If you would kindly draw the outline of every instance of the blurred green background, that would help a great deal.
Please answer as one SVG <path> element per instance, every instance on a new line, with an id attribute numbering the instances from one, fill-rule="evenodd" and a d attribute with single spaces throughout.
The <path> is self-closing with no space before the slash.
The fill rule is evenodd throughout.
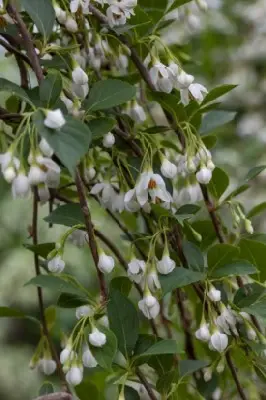
<path id="1" fill-rule="evenodd" d="M 237 112 L 235 121 L 222 128 L 218 134 L 218 142 L 213 154 L 215 163 L 224 168 L 231 177 L 231 187 L 246 174 L 251 166 L 266 164 L 265 148 L 266 140 L 266 63 L 266 0 L 251 1 L 247 0 L 209 0 L 209 11 L 205 13 L 199 11 L 192 3 L 188 8 L 173 15 L 177 20 L 174 27 L 164 33 L 164 41 L 175 46 L 184 46 L 184 50 L 192 58 L 186 62 L 186 70 L 196 75 L 198 81 L 210 88 L 220 83 L 230 83 L 240 85 L 224 101 L 223 108 Z M 31 224 L 31 200 L 12 200 L 9 187 L 0 177 L 0 305 L 20 308 L 27 314 L 38 316 L 36 289 L 32 286 L 23 286 L 34 274 L 33 256 L 31 252 L 22 247 L 24 243 L 30 243 L 28 228 Z M 34 324 L 25 320 L 0 319 L 0 399 L 11 400 L 28 400 L 38 395 L 38 390 L 45 379 L 37 370 L 29 370 L 28 365 L 39 338 L 39 333 Z M 94 292 L 98 289 L 88 248 L 80 250 L 68 243 L 64 257 L 67 263 L 66 271 L 72 273 Z M 264 201 L 266 174 L 261 174 L 253 183 L 253 187 L 242 196 L 247 210 L 255 203 Z M 57 226 L 50 229 L 42 219 L 48 212 L 48 206 L 43 206 L 40 211 L 39 242 L 54 242 L 64 230 Z M 120 233 L 102 210 L 98 208 L 94 212 L 96 223 L 105 233 L 110 234 L 118 246 L 125 245 L 121 242 Z M 6 58 L 4 50 L 0 47 L 0 76 L 18 83 L 19 76 L 13 57 Z M 75 311 L 58 310 L 57 323 L 67 333 L 71 327 Z M 254 221 L 259 232 L 265 231 L 265 219 L 263 214 Z M 54 301 L 52 293 L 47 290 L 44 294 L 46 307 Z M 60 329 L 55 329 L 58 346 L 60 341 Z M 1 105 L 6 99 L 1 97 Z"/>

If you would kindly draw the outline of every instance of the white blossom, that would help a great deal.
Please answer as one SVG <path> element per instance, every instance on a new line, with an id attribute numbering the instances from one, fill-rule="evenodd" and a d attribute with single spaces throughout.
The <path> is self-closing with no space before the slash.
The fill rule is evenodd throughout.
<path id="1" fill-rule="evenodd" d="M 211 301 L 216 302 L 220 301 L 221 299 L 221 291 L 216 289 L 214 286 L 211 286 L 211 287 L 208 292 L 207 295 Z"/>
<path id="2" fill-rule="evenodd" d="M 94 167 L 92 166 L 91 166 L 85 170 L 85 177 L 88 182 L 89 182 L 89 181 L 94 179 L 96 175 L 96 171 Z"/>
<path id="3" fill-rule="evenodd" d="M 76 33 L 78 31 L 78 27 L 77 23 L 73 17 L 69 16 L 67 16 L 67 18 L 65 22 L 65 26 L 67 30 L 68 31 L 72 33 Z"/>
<path id="4" fill-rule="evenodd" d="M 46 113 L 46 117 L 44 121 L 44 125 L 51 129 L 59 129 L 63 126 L 64 126 L 66 122 L 61 110 L 59 109 L 55 109 L 57 110 L 47 110 Z"/>
<path id="5" fill-rule="evenodd" d="M 157 271 L 154 269 L 150 271 L 147 276 L 147 280 L 148 286 L 151 292 L 155 292 L 156 290 L 161 288 L 161 285 L 158 276 Z"/>
<path id="6" fill-rule="evenodd" d="M 257 334 L 256 332 L 253 328 L 249 327 L 248 327 L 247 331 L 246 331 L 248 339 L 252 341 L 256 341 L 254 340 L 257 338 Z"/>
<path id="7" fill-rule="evenodd" d="M 172 272 L 174 269 L 176 265 L 175 261 L 170 258 L 169 254 L 164 254 L 161 260 L 159 261 L 157 261 L 157 269 L 160 274 L 166 275 Z"/>
<path id="8" fill-rule="evenodd" d="M 162 177 L 158 174 L 154 174 L 152 170 L 147 170 L 141 174 L 138 180 L 135 188 L 136 192 L 136 196 L 138 203 L 143 206 L 149 201 L 149 195 L 153 203 L 156 203 L 157 199 L 161 200 L 163 202 L 171 202 L 172 198 L 170 194 L 166 189 L 165 183 Z"/>
<path id="9" fill-rule="evenodd" d="M 95 368 L 98 364 L 97 360 L 95 359 L 90 350 L 87 346 L 84 352 L 83 351 L 82 357 L 83 365 L 88 368 Z"/>
<path id="10" fill-rule="evenodd" d="M 16 175 L 16 171 L 14 167 L 14 166 L 10 165 L 12 166 L 8 166 L 3 172 L 4 179 L 9 183 L 13 182 L 14 178 L 15 180 Z"/>
<path id="11" fill-rule="evenodd" d="M 51 375 L 55 372 L 56 368 L 56 362 L 54 360 L 46 358 L 44 358 L 40 360 L 38 365 L 41 371 L 46 375 Z"/>
<path id="12" fill-rule="evenodd" d="M 65 24 L 65 23 L 67 19 L 67 13 L 61 8 L 57 5 L 55 5 L 54 8 L 56 16 L 57 19 L 60 24 Z"/>
<path id="13" fill-rule="evenodd" d="M 112 204 L 115 197 L 116 197 L 116 193 L 112 185 L 108 182 L 102 182 L 100 183 L 96 183 L 92 188 L 90 192 L 91 194 L 95 195 L 99 195 L 102 203 L 105 207 L 109 207 L 112 208 Z"/>
<path id="14" fill-rule="evenodd" d="M 76 317 L 78 320 L 84 317 L 90 317 L 94 315 L 94 311 L 93 308 L 89 305 L 84 305 L 77 308 L 76 309 Z"/>
<path id="15" fill-rule="evenodd" d="M 82 99 L 82 100 L 86 98 L 89 92 L 89 87 L 88 83 L 86 83 L 82 85 L 76 84 L 77 83 L 72 83 L 72 89 L 74 93 L 78 98 Z"/>
<path id="16" fill-rule="evenodd" d="M 150 294 L 144 296 L 144 298 L 138 302 L 138 306 L 139 308 L 143 313 L 146 318 L 151 319 L 155 319 L 159 313 L 160 309 L 160 307 L 159 303 L 155 297 Z"/>
<path id="17" fill-rule="evenodd" d="M 144 261 L 136 258 L 133 258 L 128 265 L 128 268 L 127 273 L 130 279 L 135 282 L 139 284 L 142 281 L 146 267 L 146 265 Z"/>
<path id="18" fill-rule="evenodd" d="M 46 140 L 45 138 L 42 138 L 39 144 L 39 147 L 43 155 L 45 155 L 47 157 L 52 157 L 52 156 L 54 152 L 54 151 Z"/>
<path id="19" fill-rule="evenodd" d="M 228 337 L 226 334 L 222 333 L 220 333 L 217 329 L 211 336 L 210 338 L 209 347 L 221 353 L 225 350 L 228 344 Z"/>
<path id="20" fill-rule="evenodd" d="M 152 83 L 156 86 L 158 82 L 158 80 L 163 78 L 171 80 L 169 78 L 169 72 L 166 66 L 158 60 L 153 61 L 153 65 L 149 71 L 149 73 Z"/>
<path id="21" fill-rule="evenodd" d="M 123 192 L 117 193 L 114 197 L 112 205 L 112 211 L 122 213 L 124 211 L 125 207 L 125 193 Z"/>
<path id="22" fill-rule="evenodd" d="M 45 171 L 38 165 L 36 164 L 32 164 L 29 171 L 28 178 L 31 185 L 37 185 L 40 183 L 44 183 L 46 180 L 47 175 Z"/>
<path id="23" fill-rule="evenodd" d="M 81 367 L 75 366 L 71 366 L 71 367 L 67 373 L 66 376 L 66 381 L 71 385 L 75 386 L 80 384 L 83 378 L 83 368 Z"/>
<path id="24" fill-rule="evenodd" d="M 135 122 L 140 123 L 144 122 L 146 119 L 146 115 L 143 107 L 135 101 L 133 105 L 129 110 L 129 115 Z"/>
<path id="25" fill-rule="evenodd" d="M 115 136 L 110 132 L 106 134 L 105 134 L 103 138 L 103 146 L 106 148 L 112 148 L 115 143 Z"/>
<path id="26" fill-rule="evenodd" d="M 98 329 L 94 327 L 89 335 L 89 343 L 94 346 L 97 347 L 102 347 L 105 345 L 107 338 L 106 340 L 106 335 L 102 332 L 98 330 Z"/>
<path id="27" fill-rule="evenodd" d="M 65 267 L 65 263 L 62 259 L 60 255 L 58 255 L 52 258 L 52 259 L 48 261 L 48 265 L 47 265 L 50 272 L 57 273 L 61 273 Z"/>
<path id="28" fill-rule="evenodd" d="M 205 342 L 209 341 L 211 335 L 210 334 L 208 324 L 204 323 L 200 325 L 200 327 L 195 333 L 196 338 L 201 341 Z"/>
<path id="29" fill-rule="evenodd" d="M 98 267 L 102 273 L 111 273 L 114 268 L 115 264 L 113 257 L 107 255 L 103 252 L 101 252 L 99 256 Z"/>
<path id="30" fill-rule="evenodd" d="M 68 345 L 61 351 L 60 356 L 60 360 L 61 364 L 65 364 L 68 360 L 72 360 L 74 358 L 75 354 L 73 350 L 71 345 Z"/>
<path id="31" fill-rule="evenodd" d="M 75 84 L 80 85 L 84 85 L 88 83 L 88 76 L 84 70 L 78 65 L 73 69 L 72 74 L 72 79 Z"/>
<path id="32" fill-rule="evenodd" d="M 220 400 L 222 396 L 222 392 L 221 388 L 217 387 L 214 391 L 212 395 L 212 400 Z"/>
<path id="33" fill-rule="evenodd" d="M 161 167 L 161 172 L 163 176 L 167 178 L 172 179 L 177 175 L 177 169 L 176 165 L 172 163 L 165 157 L 164 156 L 163 161 Z"/>
<path id="34" fill-rule="evenodd" d="M 189 87 L 189 91 L 192 95 L 197 101 L 202 102 L 204 98 L 204 94 L 208 93 L 208 90 L 202 85 L 198 83 L 192 83 Z"/>
<path id="35" fill-rule="evenodd" d="M 13 198 L 17 198 L 18 197 L 23 198 L 28 197 L 28 196 L 30 193 L 30 184 L 29 179 L 25 174 L 21 172 L 15 178 L 12 183 L 12 192 Z"/>
<path id="36" fill-rule="evenodd" d="M 206 167 L 203 166 L 196 174 L 196 178 L 199 183 L 202 184 L 208 184 L 210 181 L 212 177 L 212 171 Z"/>
<path id="37" fill-rule="evenodd" d="M 50 194 L 49 190 L 47 186 L 43 184 L 39 184 L 37 190 L 38 188 L 38 194 L 39 200 L 41 205 L 45 204 L 50 198 Z"/>
<path id="38" fill-rule="evenodd" d="M 89 10 L 88 7 L 89 9 L 90 0 L 71 0 L 70 5 L 70 10 L 72 13 L 76 13 L 77 12 L 79 7 L 81 7 L 82 11 L 84 14 L 88 14 Z"/>

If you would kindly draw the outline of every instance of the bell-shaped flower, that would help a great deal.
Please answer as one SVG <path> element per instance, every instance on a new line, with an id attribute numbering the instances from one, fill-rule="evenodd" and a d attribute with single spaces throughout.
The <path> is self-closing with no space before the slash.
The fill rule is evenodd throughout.
<path id="1" fill-rule="evenodd" d="M 108 182 L 102 182 L 100 183 L 96 183 L 92 188 L 90 192 L 91 194 L 95 195 L 99 195 L 101 201 L 105 207 L 110 207 L 111 209 L 113 201 L 116 196 L 116 193 L 112 185 Z"/>
<path id="2" fill-rule="evenodd" d="M 136 191 L 135 189 L 131 189 L 125 194 L 124 201 L 125 205 L 125 209 L 130 212 L 135 212 L 139 211 L 140 207 L 139 203 L 138 203 L 136 195 Z"/>
<path id="3" fill-rule="evenodd" d="M 207 295 L 211 301 L 216 302 L 220 301 L 221 299 L 221 291 L 216 289 L 214 286 L 211 286 L 208 292 L 207 291 Z"/>
<path id="4" fill-rule="evenodd" d="M 78 31 L 78 27 L 77 23 L 73 17 L 69 16 L 67 16 L 65 23 L 65 28 L 66 28 L 68 32 L 75 33 Z"/>
<path id="5" fill-rule="evenodd" d="M 71 385 L 75 386 L 80 384 L 83 378 L 83 367 L 73 365 L 66 374 L 66 381 Z"/>
<path id="6" fill-rule="evenodd" d="M 167 93 L 171 93 L 172 89 L 173 91 L 173 86 L 172 82 L 170 78 L 159 78 L 157 82 L 157 89 L 162 92 Z"/>
<path id="7" fill-rule="evenodd" d="M 113 212 L 117 212 L 122 213 L 124 211 L 125 207 L 125 193 L 123 192 L 117 193 L 114 197 L 112 205 L 112 210 Z"/>
<path id="8" fill-rule="evenodd" d="M 85 177 L 88 182 L 89 182 L 94 179 L 96 175 L 96 171 L 94 167 L 92 166 L 91 166 L 85 170 Z"/>
<path id="9" fill-rule="evenodd" d="M 199 183 L 202 184 L 208 184 L 210 181 L 212 177 L 212 171 L 206 167 L 204 165 L 196 174 L 196 178 Z"/>
<path id="10" fill-rule="evenodd" d="M 153 65 L 149 71 L 149 73 L 152 83 L 156 86 L 158 82 L 158 80 L 163 78 L 168 79 L 169 79 L 169 72 L 166 66 L 158 60 L 154 60 Z"/>
<path id="11" fill-rule="evenodd" d="M 189 91 L 194 98 L 195 99 L 199 102 L 202 102 L 204 98 L 204 94 L 208 93 L 208 90 L 202 85 L 198 83 L 192 83 L 189 87 Z"/>
<path id="12" fill-rule="evenodd" d="M 41 206 L 42 205 L 48 202 L 50 198 L 50 192 L 47 186 L 43 184 L 39 184 L 37 190 L 38 188 L 38 195 Z"/>
<path id="13" fill-rule="evenodd" d="M 196 338 L 201 341 L 206 342 L 208 342 L 210 338 L 211 335 L 210 334 L 208 324 L 204 323 L 202 323 L 200 327 L 195 333 Z"/>
<path id="14" fill-rule="evenodd" d="M 65 262 L 64 262 L 59 254 L 58 255 L 54 257 L 50 260 L 48 261 L 48 265 L 47 265 L 50 272 L 56 273 L 60 273 L 64 270 L 65 266 Z"/>
<path id="15" fill-rule="evenodd" d="M 72 243 L 79 248 L 82 248 L 88 241 L 88 236 L 87 232 L 78 229 L 74 231 L 68 236 L 68 240 Z"/>
<path id="16" fill-rule="evenodd" d="M 90 0 L 71 0 L 70 3 L 70 9 L 71 13 L 76 13 L 80 7 L 83 13 L 84 14 L 88 14 L 89 10 L 89 8 Z"/>
<path id="17" fill-rule="evenodd" d="M 149 272 L 147 276 L 147 280 L 148 286 L 151 292 L 155 292 L 162 287 L 161 286 L 158 276 L 157 271 L 156 272 L 155 268 L 152 268 L 150 272 Z"/>
<path id="18" fill-rule="evenodd" d="M 177 175 L 177 169 L 176 165 L 172 163 L 165 157 L 163 157 L 162 166 L 161 164 L 161 169 L 160 169 L 163 176 L 167 178 L 172 179 Z"/>
<path id="19" fill-rule="evenodd" d="M 102 273 L 111 273 L 114 268 L 115 264 L 114 258 L 113 257 L 106 255 L 101 249 L 99 256 L 98 267 Z"/>
<path id="20" fill-rule="evenodd" d="M 63 126 L 64 126 L 66 122 L 61 110 L 59 109 L 55 109 L 57 110 L 47 110 L 46 113 L 46 117 L 44 120 L 44 125 L 49 128 L 52 129 L 59 129 Z"/>
<path id="21" fill-rule="evenodd" d="M 169 255 L 168 251 L 169 250 L 165 251 L 161 260 L 159 261 L 157 261 L 157 269 L 160 274 L 167 275 L 173 271 L 176 265 L 175 261 L 171 259 Z"/>
<path id="22" fill-rule="evenodd" d="M 86 83 L 82 85 L 76 84 L 77 83 L 72 83 L 72 90 L 77 97 L 82 100 L 86 98 L 89 92 L 89 85 L 90 84 Z M 74 107 L 73 106 L 72 113 L 74 109 Z"/>
<path id="23" fill-rule="evenodd" d="M 40 360 L 38 365 L 40 370 L 46 375 L 52 375 L 55 371 L 57 366 L 55 361 L 49 358 L 44 357 L 44 358 Z"/>
<path id="24" fill-rule="evenodd" d="M 146 119 L 146 115 L 143 107 L 140 105 L 135 101 L 133 105 L 129 110 L 129 115 L 135 122 L 140 123 L 144 122 Z"/>
<path id="25" fill-rule="evenodd" d="M 13 198 L 18 198 L 16 197 L 24 198 L 28 197 L 30 193 L 30 185 L 29 178 L 22 172 L 20 172 L 15 178 L 12 183 L 12 192 Z"/>
<path id="26" fill-rule="evenodd" d="M 84 305 L 77 308 L 76 309 L 76 317 L 78 320 L 84 317 L 90 317 L 94 315 L 94 309 L 89 305 Z"/>
<path id="27" fill-rule="evenodd" d="M 155 319 L 159 313 L 160 311 L 160 306 L 158 300 L 153 296 L 149 293 L 145 295 L 143 299 L 138 302 L 138 306 L 146 318 L 151 319 Z"/>
<path id="28" fill-rule="evenodd" d="M 146 265 L 144 261 L 136 258 L 132 258 L 129 264 L 128 263 L 128 268 L 127 272 L 129 279 L 139 284 L 142 281 L 146 267 Z"/>
<path id="29" fill-rule="evenodd" d="M 36 164 L 32 164 L 29 171 L 28 178 L 31 185 L 37 185 L 40 183 L 44 183 L 46 180 L 47 174 L 45 170 L 38 165 Z"/>
<path id="30" fill-rule="evenodd" d="M 79 85 L 83 85 L 88 83 L 88 76 L 84 70 L 78 65 L 76 65 L 72 72 L 72 79 L 75 84 Z"/>
<path id="31" fill-rule="evenodd" d="M 95 368 L 98 364 L 97 360 L 95 359 L 90 350 L 87 346 L 82 355 L 82 357 L 83 365 L 88 368 Z"/>
<path id="32" fill-rule="evenodd" d="M 55 13 L 57 19 L 60 24 L 65 24 L 65 23 L 67 19 L 67 15 L 66 11 L 65 11 L 60 7 L 56 4 L 54 7 Z"/>
<path id="33" fill-rule="evenodd" d="M 47 157 L 52 157 L 52 156 L 54 152 L 54 151 L 46 140 L 45 138 L 42 138 L 39 144 L 39 147 L 43 155 Z"/>
<path id="34" fill-rule="evenodd" d="M 228 342 L 228 337 L 226 334 L 222 333 L 221 334 L 218 330 L 214 330 L 216 331 L 211 335 L 209 345 L 210 349 L 213 349 L 221 353 L 227 348 Z"/>
<path id="35" fill-rule="evenodd" d="M 257 337 L 257 333 L 256 332 L 252 327 L 248 327 L 246 331 L 247 336 L 249 340 L 254 341 L 255 341 Z"/>
<path id="36" fill-rule="evenodd" d="M 94 346 L 97 347 L 102 347 L 105 345 L 107 338 L 106 340 L 106 336 L 103 332 L 99 331 L 96 327 L 94 327 L 89 335 L 89 343 Z"/>
<path id="37" fill-rule="evenodd" d="M 75 353 L 72 349 L 72 348 L 71 344 L 67 344 L 67 346 L 61 351 L 60 356 L 60 360 L 61 364 L 64 364 L 68 362 L 69 361 L 73 360 L 74 357 L 75 359 Z"/>
<path id="38" fill-rule="evenodd" d="M 112 148 L 115 143 L 115 136 L 110 132 L 106 134 L 105 134 L 103 138 L 103 146 L 106 148 Z"/>
<path id="39" fill-rule="evenodd" d="M 120 5 L 120 3 L 116 3 L 118 4 L 112 4 L 108 7 L 106 11 L 106 15 L 108 23 L 111 28 L 115 26 L 125 25 L 127 18 L 127 16 L 125 10 Z"/>
<path id="40" fill-rule="evenodd" d="M 150 196 L 152 203 L 156 203 L 158 199 L 164 202 L 171 202 L 172 198 L 170 194 L 166 189 L 165 183 L 162 177 L 158 174 L 154 174 L 151 169 L 141 173 L 136 185 L 136 194 L 137 200 L 142 208 L 148 201 Z"/>

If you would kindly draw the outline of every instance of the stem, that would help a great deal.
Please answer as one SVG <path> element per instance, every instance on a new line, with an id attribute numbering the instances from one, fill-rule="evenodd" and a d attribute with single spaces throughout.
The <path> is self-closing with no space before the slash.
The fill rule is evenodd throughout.
<path id="1" fill-rule="evenodd" d="M 41 396 L 33 400 L 72 400 L 73 398 L 73 396 L 71 394 L 63 392 L 57 392 L 59 393 L 46 394 L 48 395 Z"/>
<path id="2" fill-rule="evenodd" d="M 42 329 L 44 335 L 47 339 L 50 349 L 56 363 L 58 372 L 62 385 L 63 389 L 69 391 L 68 385 L 65 379 L 65 376 L 61 366 L 60 360 L 58 356 L 57 352 L 54 346 L 49 332 L 45 315 L 45 310 L 43 298 L 43 293 L 41 287 L 37 287 L 37 293 L 39 306 Z M 38 245 L 38 202 L 37 189 L 35 186 L 33 189 L 33 203 L 32 226 L 32 238 L 34 246 Z M 34 264 L 35 268 L 36 276 L 41 275 L 38 255 L 34 252 Z"/>
<path id="3" fill-rule="evenodd" d="M 157 400 L 157 398 L 154 393 L 152 388 L 144 375 L 139 368 L 136 368 L 136 374 L 140 380 L 141 382 L 144 386 L 151 400 Z"/>
<path id="4" fill-rule="evenodd" d="M 247 400 L 247 398 L 241 385 L 238 378 L 237 372 L 233 363 L 229 352 L 227 352 L 225 358 L 226 356 L 227 363 L 229 367 L 235 382 L 240 396 L 242 400 Z"/>
<path id="5" fill-rule="evenodd" d="M 220 222 L 215 212 L 215 208 L 209 196 L 206 186 L 201 184 L 200 186 L 205 204 L 211 219 L 217 237 L 220 243 L 224 243 L 225 241 L 223 237 L 222 233 L 220 229 Z"/>
<path id="6" fill-rule="evenodd" d="M 90 212 L 87 202 L 86 197 L 85 190 L 81 176 L 79 171 L 77 168 L 76 172 L 76 176 L 75 180 L 78 194 L 79 198 L 79 202 L 84 216 L 86 229 L 88 234 L 89 240 L 89 245 L 96 269 L 98 277 L 100 288 L 101 297 L 104 302 L 107 300 L 107 293 L 105 285 L 103 273 L 99 270 L 98 266 L 99 258 L 97 244 L 95 238 L 95 234 Z"/>

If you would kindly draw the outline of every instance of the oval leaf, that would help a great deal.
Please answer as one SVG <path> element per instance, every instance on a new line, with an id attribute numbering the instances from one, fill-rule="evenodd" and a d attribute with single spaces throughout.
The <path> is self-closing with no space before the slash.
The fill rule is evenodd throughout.
<path id="1" fill-rule="evenodd" d="M 256 268 L 249 262 L 245 260 L 238 260 L 231 263 L 227 264 L 213 270 L 211 274 L 212 279 L 213 278 L 220 278 L 233 275 L 245 275 L 254 274 L 258 272 Z"/>
<path id="2" fill-rule="evenodd" d="M 51 109 L 55 104 L 59 98 L 62 90 L 63 85 L 62 80 L 61 74 L 59 72 L 53 71 L 54 72 L 49 72 L 45 79 L 41 82 L 39 89 L 40 100 L 41 100 L 45 107 Z"/>
<path id="3" fill-rule="evenodd" d="M 57 208 L 51 213 L 46 217 L 44 219 L 46 222 L 54 224 L 62 225 L 66 226 L 71 227 L 78 224 L 84 224 L 84 216 L 81 209 L 79 204 L 75 203 L 70 203 L 72 204 L 66 204 L 61 206 Z"/>
<path id="4" fill-rule="evenodd" d="M 180 288 L 199 281 L 204 280 L 205 276 L 204 274 L 200 272 L 187 269 L 182 267 L 178 267 L 173 270 L 170 274 L 166 275 L 159 275 L 160 282 L 162 287 L 163 295 L 177 288 Z"/>
<path id="5" fill-rule="evenodd" d="M 37 27 L 40 33 L 46 38 L 52 33 L 55 22 L 55 12 L 51 0 L 20 0 L 23 7 L 30 16 L 33 21 Z"/>

